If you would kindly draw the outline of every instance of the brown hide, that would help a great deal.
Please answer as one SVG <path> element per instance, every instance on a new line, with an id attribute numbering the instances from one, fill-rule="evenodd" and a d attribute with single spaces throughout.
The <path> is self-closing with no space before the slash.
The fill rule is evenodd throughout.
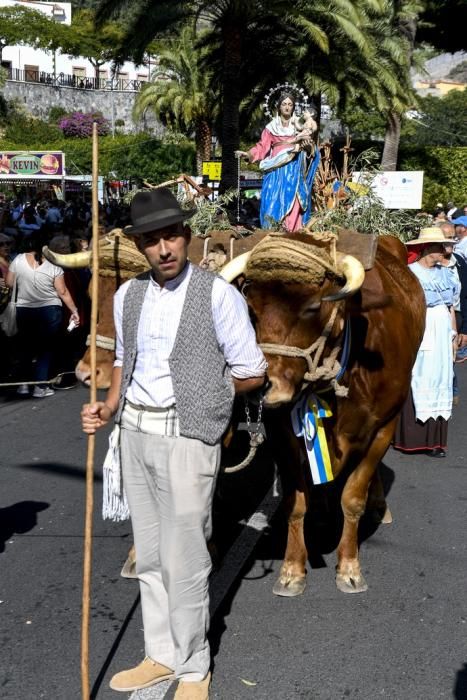
<path id="1" fill-rule="evenodd" d="M 115 329 L 113 321 L 113 297 L 119 285 L 119 280 L 114 277 L 107 277 L 99 276 L 99 307 L 97 333 L 102 336 L 110 338 L 115 338 Z M 115 354 L 113 350 L 109 350 L 97 347 L 96 356 L 97 360 L 96 364 L 97 384 L 97 389 L 108 389 L 110 385 L 113 365 Z M 88 347 L 83 357 L 78 363 L 75 369 L 75 373 L 78 379 L 87 385 L 90 383 L 90 351 Z"/>
<path id="2" fill-rule="evenodd" d="M 322 395 L 332 408 L 333 416 L 324 421 L 334 477 L 345 471 L 342 495 L 344 526 L 338 550 L 337 585 L 344 592 L 362 591 L 367 588 L 359 567 L 357 536 L 358 521 L 365 509 L 368 490 L 378 464 L 391 441 L 397 417 L 410 387 L 411 370 L 424 332 L 425 316 L 424 294 L 417 279 L 407 267 L 405 247 L 394 237 L 380 237 L 374 267 L 366 272 L 362 289 L 352 297 L 339 302 L 338 316 L 327 348 L 342 331 L 345 319 L 350 317 L 351 349 L 347 369 L 339 384 L 349 388 L 347 398 L 336 397 L 329 389 Z M 265 398 L 266 405 L 277 410 L 269 413 L 272 429 L 270 433 L 285 484 L 285 501 L 289 524 L 288 545 L 281 574 L 274 590 L 278 595 L 295 595 L 304 589 L 306 554 L 303 532 L 303 519 L 307 507 L 310 484 L 309 468 L 302 438 L 296 438 L 292 431 L 290 418 L 291 402 L 299 394 L 306 367 L 304 359 L 267 354 L 270 387 Z M 335 282 L 325 279 L 321 286 L 250 281 L 247 291 L 248 302 L 255 320 L 258 342 L 306 348 L 319 336 L 336 302 L 320 302 L 321 298 L 335 289 Z M 322 384 L 311 389 L 326 389 Z"/>

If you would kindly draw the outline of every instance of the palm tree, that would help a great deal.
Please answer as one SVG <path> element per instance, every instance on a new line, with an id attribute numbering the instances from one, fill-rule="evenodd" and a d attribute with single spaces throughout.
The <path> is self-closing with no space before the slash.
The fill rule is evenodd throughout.
<path id="1" fill-rule="evenodd" d="M 139 118 L 148 110 L 152 110 L 164 124 L 177 127 L 180 131 L 189 134 L 194 131 L 198 175 L 202 174 L 202 161 L 211 159 L 211 149 L 212 125 L 218 111 L 219 98 L 214 89 L 214 83 L 211 73 L 201 68 L 204 51 L 195 45 L 192 27 L 185 26 L 179 37 L 161 42 L 161 48 L 158 52 L 159 59 L 158 66 L 153 73 L 151 80 L 137 97 L 134 109 L 134 118 Z"/>
<path id="2" fill-rule="evenodd" d="M 190 19 L 197 27 L 201 26 L 209 28 L 212 51 L 204 59 L 213 75 L 217 75 L 221 98 L 222 124 L 220 131 L 223 164 L 222 189 L 236 185 L 236 172 L 234 152 L 239 142 L 240 106 L 246 97 L 251 107 L 258 104 L 262 96 L 260 89 L 267 80 L 270 84 L 287 79 L 301 82 L 305 74 L 309 87 L 313 87 L 316 64 L 335 66 L 339 69 L 339 77 L 321 75 L 321 81 L 315 81 L 318 87 L 326 82 L 333 87 L 335 94 L 359 95 L 359 85 L 370 85 L 369 91 L 379 95 L 380 101 L 385 92 L 395 92 L 395 88 L 379 90 L 377 73 L 371 80 L 371 73 L 380 64 L 377 43 L 368 36 L 376 12 L 384 15 L 391 0 L 295 0 L 294 4 L 287 0 L 195 0 L 140 0 L 131 4 L 130 16 L 126 17 L 127 35 L 120 53 L 120 59 L 131 54 L 136 61 L 142 60 L 145 48 L 157 34 L 178 29 L 182 20 Z M 129 6 L 126 0 L 100 0 L 98 15 L 104 20 Z M 391 77 L 391 61 L 386 58 L 387 68 L 381 70 L 389 87 Z M 346 80 L 351 73 L 354 80 Z M 358 64 L 358 69 L 353 69 L 353 63 Z"/>
<path id="3" fill-rule="evenodd" d="M 423 9 L 423 4 L 418 0 L 394 0 L 394 31 L 405 45 L 405 59 L 406 57 L 407 73 L 412 63 L 418 18 Z M 399 104 L 395 101 L 388 112 L 385 139 L 381 166 L 382 170 L 396 170 L 401 130 L 401 121 L 402 111 L 410 105 L 406 103 Z M 409 87 L 408 95 L 412 97 L 412 106 L 415 100 L 413 90 Z"/>

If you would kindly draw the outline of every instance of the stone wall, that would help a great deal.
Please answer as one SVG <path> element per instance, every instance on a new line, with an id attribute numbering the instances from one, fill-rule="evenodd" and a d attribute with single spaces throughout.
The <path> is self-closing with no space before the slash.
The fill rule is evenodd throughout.
<path id="1" fill-rule="evenodd" d="M 6 100 L 16 99 L 24 103 L 27 110 L 33 115 L 42 119 L 47 119 L 51 107 L 61 107 L 68 111 L 80 111 L 88 113 L 94 110 L 100 111 L 112 124 L 112 112 L 115 120 L 123 120 L 125 126 L 118 126 L 119 131 L 127 133 L 133 133 L 144 130 L 150 130 L 157 136 L 161 136 L 165 129 L 153 116 L 148 116 L 135 125 L 131 115 L 137 93 L 130 91 L 91 90 L 68 87 L 44 85 L 40 83 L 28 82 L 21 82 L 8 80 L 3 90 L 3 94 Z"/>

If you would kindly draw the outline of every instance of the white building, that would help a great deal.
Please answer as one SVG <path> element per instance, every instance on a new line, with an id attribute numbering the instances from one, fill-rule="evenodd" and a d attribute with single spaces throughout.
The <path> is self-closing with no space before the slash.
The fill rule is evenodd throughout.
<path id="1" fill-rule="evenodd" d="M 9 79 L 27 82 L 53 83 L 57 81 L 59 85 L 73 87 L 106 89 L 111 87 L 115 90 L 139 90 L 141 83 L 149 80 L 150 66 L 137 66 L 130 62 L 125 62 L 111 84 L 112 75 L 110 62 L 100 66 L 97 77 L 95 70 L 90 61 L 82 57 L 74 58 L 60 52 L 50 52 L 25 46 L 6 46 L 2 53 L 2 66 L 8 70 Z M 18 5 L 39 11 L 59 22 L 71 24 L 72 12 L 71 3 L 37 2 L 29 0 L 0 0 L 0 8 Z"/>

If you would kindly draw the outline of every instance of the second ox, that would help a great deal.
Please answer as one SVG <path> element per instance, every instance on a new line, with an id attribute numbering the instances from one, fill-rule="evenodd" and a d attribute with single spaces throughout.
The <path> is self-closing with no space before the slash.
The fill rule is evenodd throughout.
<path id="1" fill-rule="evenodd" d="M 115 354 L 115 329 L 113 321 L 113 296 L 120 285 L 128 279 L 146 270 L 148 266 L 145 258 L 138 250 L 132 239 L 126 237 L 121 229 L 115 229 L 99 239 L 99 304 L 97 334 L 97 389 L 109 389 Z M 80 268 L 90 266 L 91 262 L 91 251 L 67 254 L 58 254 L 45 247 L 44 252 L 45 257 L 53 263 L 64 268 Z M 88 349 L 75 368 L 77 378 L 89 386 L 91 373 L 90 366 L 90 354 Z"/>

